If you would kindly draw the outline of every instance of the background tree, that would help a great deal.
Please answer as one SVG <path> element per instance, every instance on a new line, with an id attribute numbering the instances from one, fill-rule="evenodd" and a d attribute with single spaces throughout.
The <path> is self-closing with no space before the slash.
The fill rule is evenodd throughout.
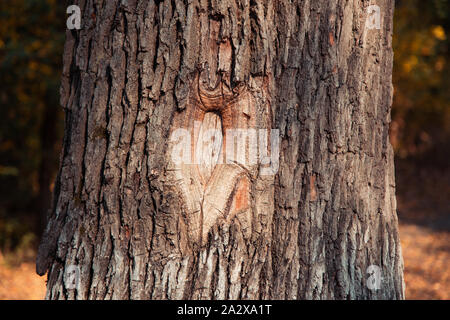
<path id="1" fill-rule="evenodd" d="M 406 297 L 410 299 L 448 299 L 447 289 L 450 285 L 449 278 L 445 267 L 439 266 L 440 255 L 450 256 L 450 247 L 440 244 L 440 239 L 445 243 L 450 243 L 450 213 L 449 209 L 450 177 L 448 154 L 450 146 L 450 112 L 449 53 L 450 1 L 446 0 L 419 1 L 413 0 L 396 1 L 393 44 L 394 52 L 394 63 L 393 82 L 395 87 L 390 136 L 396 155 L 396 188 L 401 241 L 405 264 Z M 418 242 L 424 245 L 422 250 Z"/>
<path id="2" fill-rule="evenodd" d="M 58 99 L 62 63 L 61 58 L 64 41 L 65 15 L 65 7 L 62 2 L 53 0 L 41 1 L 1 1 L 0 6 L 0 135 L 0 250 L 4 253 L 22 248 L 31 249 L 45 226 L 45 218 L 50 205 L 51 187 L 56 175 L 61 133 L 63 128 L 63 116 Z"/>
<path id="3" fill-rule="evenodd" d="M 426 159 L 431 166 L 446 166 L 448 162 L 446 152 L 449 146 L 450 101 L 449 64 L 449 50 L 450 4 L 448 0 L 435 0 L 426 2 L 414 0 L 402 1 L 397 1 L 395 32 L 393 43 L 395 55 L 394 75 L 393 79 L 395 87 L 393 114 L 392 141 L 400 158 L 413 157 L 421 157 Z"/>

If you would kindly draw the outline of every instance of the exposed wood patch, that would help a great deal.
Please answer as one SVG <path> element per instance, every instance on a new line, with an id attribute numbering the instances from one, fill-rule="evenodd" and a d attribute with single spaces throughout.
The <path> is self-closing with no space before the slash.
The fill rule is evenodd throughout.
<path id="1" fill-rule="evenodd" d="M 315 184 L 316 180 L 316 176 L 315 174 L 311 174 L 309 178 L 309 188 L 310 194 L 309 192 L 310 197 L 310 201 L 316 201 L 317 199 L 317 190 Z"/>
<path id="2" fill-rule="evenodd" d="M 185 139 L 190 141 L 191 150 L 185 150 L 190 156 L 191 163 L 172 161 L 173 167 L 171 171 L 180 195 L 183 199 L 187 223 L 192 241 L 202 245 L 206 243 L 210 229 L 220 221 L 230 223 L 236 214 L 250 208 L 250 186 L 257 173 L 258 163 L 250 160 L 250 150 L 258 140 L 252 141 L 248 129 L 253 129 L 256 136 L 256 128 L 267 128 L 268 121 L 261 121 L 267 114 L 257 114 L 257 103 L 252 91 L 245 84 L 231 89 L 221 75 L 213 88 L 209 86 L 207 71 L 196 75 L 191 85 L 189 98 L 183 111 L 176 115 L 172 125 L 172 133 L 182 127 L 191 136 Z M 226 42 L 221 44 L 222 62 L 230 58 L 230 44 Z M 167 154 L 171 155 L 179 141 L 173 141 Z M 244 224 L 250 226 L 250 222 Z"/>

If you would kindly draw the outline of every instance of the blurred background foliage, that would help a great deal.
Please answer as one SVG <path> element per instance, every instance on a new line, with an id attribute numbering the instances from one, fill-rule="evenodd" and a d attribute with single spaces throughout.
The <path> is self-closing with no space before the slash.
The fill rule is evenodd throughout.
<path id="1" fill-rule="evenodd" d="M 35 247 L 51 196 L 50 191 L 58 164 L 58 158 L 63 126 L 63 113 L 59 105 L 59 84 L 62 65 L 62 57 L 65 34 L 65 3 L 57 0 L 1 0 L 0 5 L 0 187 L 0 251 L 5 253 L 15 249 L 25 249 Z"/>
<path id="2" fill-rule="evenodd" d="M 436 165 L 448 165 L 448 157 L 450 126 L 450 66 L 449 62 L 450 24 L 450 0 L 397 0 L 396 5 L 393 43 L 394 51 L 394 71 L 393 75 L 394 89 L 394 100 L 392 112 L 391 138 L 397 157 L 402 159 L 414 157 L 424 159 Z"/>
<path id="3" fill-rule="evenodd" d="M 0 221 L 0 252 L 8 252 L 15 249 L 34 248 L 42 228 L 51 197 L 51 191 L 57 170 L 64 123 L 62 109 L 59 105 L 59 85 L 67 15 L 65 11 L 67 6 L 66 1 L 50 0 L 1 0 L 0 5 Z M 396 0 L 394 37 L 393 42 L 395 57 L 393 81 L 395 89 L 391 129 L 391 138 L 400 167 L 403 161 L 415 162 L 418 158 L 432 166 L 448 166 L 448 159 L 450 124 L 450 66 L 449 62 L 450 20 L 450 0 Z M 400 174 L 415 172 L 398 170 Z"/>

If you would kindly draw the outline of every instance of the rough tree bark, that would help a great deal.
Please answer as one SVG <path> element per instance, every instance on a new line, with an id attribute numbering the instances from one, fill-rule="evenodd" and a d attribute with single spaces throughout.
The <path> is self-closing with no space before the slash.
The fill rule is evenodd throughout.
<path id="1" fill-rule="evenodd" d="M 38 255 L 37 272 L 42 275 L 48 271 L 47 299 L 404 299 L 403 266 L 397 226 L 393 153 L 388 138 L 392 92 L 391 78 L 393 57 L 391 43 L 394 0 L 336 0 L 284 0 L 102 1 L 87 0 L 79 2 L 82 12 L 82 30 L 67 31 L 60 101 L 66 112 L 64 143 L 51 213 Z M 178 128 L 195 129 L 192 146 L 197 145 L 202 129 L 278 129 L 280 138 L 278 164 L 274 175 L 261 175 L 263 165 L 209 162 L 209 166 L 175 165 L 171 159 L 175 147 L 172 138 Z M 380 290 L 369 290 L 367 283 L 369 265 L 380 266 L 382 279 Z M 381 8 L 381 29 L 367 28 L 368 8 L 373 3 Z M 80 276 L 76 289 L 67 285 L 67 273 L 71 266 L 79 266 Z M 218 140 L 224 146 L 225 133 Z"/>

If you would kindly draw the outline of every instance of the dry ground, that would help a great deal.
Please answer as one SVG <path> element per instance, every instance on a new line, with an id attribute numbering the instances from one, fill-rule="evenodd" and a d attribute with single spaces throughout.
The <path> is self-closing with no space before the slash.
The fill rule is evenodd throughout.
<path id="1" fill-rule="evenodd" d="M 414 163 L 397 160 L 396 165 L 398 214 L 400 223 L 400 234 L 405 268 L 404 272 L 406 287 L 406 299 L 450 299 L 450 174 L 450 170 L 447 164 L 431 166 L 425 163 Z"/>
<path id="2" fill-rule="evenodd" d="M 7 264 L 4 258 L 0 255 L 0 299 L 3 300 L 9 299 L 20 300 L 26 300 L 33 299 L 31 300 L 43 299 L 45 295 L 45 282 L 46 276 L 42 277 L 38 276 L 35 272 L 35 267 L 33 263 L 25 262 L 17 266 L 11 266 Z"/>
<path id="3" fill-rule="evenodd" d="M 404 273 L 406 288 L 406 299 L 450 299 L 450 271 L 449 267 L 450 259 L 450 232 L 438 232 L 422 227 L 415 225 L 400 225 L 400 234 L 405 268 Z"/>

